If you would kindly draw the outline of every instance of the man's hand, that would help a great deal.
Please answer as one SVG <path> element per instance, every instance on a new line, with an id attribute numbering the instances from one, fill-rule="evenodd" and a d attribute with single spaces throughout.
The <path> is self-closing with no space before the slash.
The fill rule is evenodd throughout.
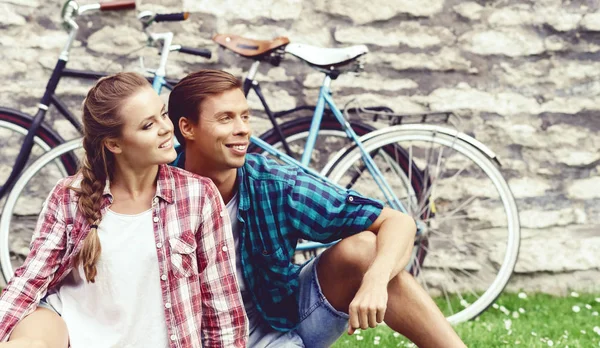
<path id="1" fill-rule="evenodd" d="M 366 274 L 362 283 L 354 298 L 350 304 L 349 309 L 349 324 L 348 335 L 353 334 L 356 329 L 360 328 L 362 329 L 373 328 L 383 321 L 387 306 L 388 294 L 387 289 L 388 279 L 380 277 L 370 277 Z"/>

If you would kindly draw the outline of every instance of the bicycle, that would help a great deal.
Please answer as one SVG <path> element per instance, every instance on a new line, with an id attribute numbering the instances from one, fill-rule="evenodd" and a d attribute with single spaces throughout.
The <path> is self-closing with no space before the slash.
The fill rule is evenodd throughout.
<path id="1" fill-rule="evenodd" d="M 0 131 L 7 143 L 21 145 L 9 176 L 0 188 L 0 198 L 4 197 L 10 190 L 27 164 L 32 153 L 38 155 L 66 142 L 57 132 L 44 122 L 51 105 L 55 107 L 60 115 L 66 119 L 77 130 L 81 133 L 82 125 L 76 116 L 70 112 L 67 106 L 55 92 L 63 76 L 94 81 L 110 73 L 105 72 L 85 70 L 70 69 L 66 67 L 69 59 L 71 47 L 79 28 L 74 19 L 83 14 L 96 11 L 114 11 L 135 9 L 135 0 L 119 0 L 94 4 L 78 5 L 77 1 L 66 1 L 61 11 L 63 26 L 69 31 L 69 36 L 61 52 L 45 88 L 45 92 L 38 104 L 38 112 L 33 116 L 14 109 L 0 106 Z M 64 174 L 73 174 L 77 169 L 77 159 L 68 155 L 61 157 L 61 169 Z M 207 50 L 176 46 L 173 50 L 209 58 L 211 57 L 211 52 Z M 175 17 L 160 14 L 151 20 L 155 22 L 173 21 Z M 172 87 L 177 81 L 170 79 L 165 82 Z"/>
<path id="2" fill-rule="evenodd" d="M 25 165 L 30 154 L 40 149 L 47 153 L 54 148 L 59 147 L 66 142 L 43 122 L 49 104 L 55 105 L 59 112 L 63 116 L 81 133 L 82 125 L 55 93 L 56 88 L 62 77 L 73 77 L 94 80 L 109 74 L 105 72 L 67 69 L 66 65 L 69 58 L 69 51 L 78 29 L 75 19 L 79 16 L 99 10 L 115 10 L 135 8 L 135 1 L 123 1 L 79 6 L 75 0 L 69 0 L 64 4 L 61 15 L 69 33 L 68 40 L 61 53 L 47 85 L 46 92 L 40 103 L 38 113 L 35 118 L 11 109 L 0 108 L 0 117 L 7 116 L 6 120 L 1 118 L 0 125 L 26 136 L 9 179 L 2 188 L 4 190 L 18 182 L 17 176 Z M 8 225 L 2 249 L 6 251 L 0 256 L 5 283 L 12 275 L 13 266 L 9 258 L 13 254 L 8 237 L 8 229 L 13 236 L 23 230 L 31 234 L 35 221 L 29 217 L 39 215 L 43 197 L 31 194 L 35 192 L 42 192 L 47 196 L 56 181 L 50 178 L 59 178 L 75 174 L 79 166 L 79 155 L 75 152 L 66 152 L 51 161 L 52 166 L 45 169 L 42 175 L 28 186 L 28 191 L 22 192 L 30 197 L 22 204 L 6 203 L 5 207 L 9 212 L 1 217 L 13 222 L 13 216 L 26 216 L 22 223 L 27 226 Z M 209 50 L 193 48 L 172 44 L 173 34 L 169 32 L 156 34 L 146 30 L 152 23 L 187 20 L 188 13 L 159 14 L 145 11 L 138 16 L 148 37 L 148 45 L 162 44 L 161 58 L 158 69 L 153 73 L 153 77 L 147 77 L 159 95 L 163 86 L 171 90 L 177 81 L 165 78 L 169 52 L 174 51 L 210 58 L 212 54 Z M 19 255 L 28 255 L 28 244 L 20 244 L 20 250 Z M 27 145 L 28 137 L 33 139 L 38 149 Z M 77 139 L 66 144 L 72 144 L 81 140 Z M 16 263 L 22 263 L 22 259 Z"/>
<path id="3" fill-rule="evenodd" d="M 383 198 L 388 205 L 411 214 L 417 220 L 419 232 L 416 238 L 415 252 L 410 265 L 413 272 L 432 296 L 439 295 L 445 302 L 439 306 L 453 324 L 473 318 L 490 306 L 506 285 L 516 261 L 519 243 L 519 222 L 514 198 L 496 166 L 498 161 L 494 153 L 478 141 L 452 128 L 424 123 L 438 115 L 448 123 L 457 117 L 452 111 L 414 115 L 397 115 L 379 112 L 360 107 L 346 108 L 345 114 L 337 108 L 331 95 L 330 84 L 337 74 L 357 70 L 358 58 L 367 53 L 366 46 L 357 46 L 351 50 L 322 49 L 289 43 L 264 52 L 263 58 L 268 54 L 280 54 L 282 50 L 297 57 L 325 74 L 324 80 L 310 128 L 307 132 L 283 133 L 283 139 L 294 145 L 295 141 L 303 144 L 304 153 L 300 162 L 280 151 L 283 145 L 277 143 L 273 146 L 257 137 L 251 138 L 257 148 L 287 163 L 299 166 L 316 175 L 320 174 L 308 167 L 326 104 L 345 135 L 351 139 L 350 144 L 339 151 L 321 172 L 323 180 L 330 180 L 368 195 Z M 6 250 L 10 220 L 15 202 L 29 182 L 45 165 L 80 146 L 77 142 L 73 141 L 50 151 L 27 168 L 9 196 L 0 222 L 1 250 Z M 421 119 L 421 123 L 398 125 L 368 133 L 360 138 L 350 125 L 350 112 L 358 112 L 377 119 L 388 118 L 393 123 L 400 123 L 409 118 Z M 481 283 L 476 287 L 459 283 L 473 278 Z M 323 65 L 314 57 L 330 57 Z M 7 274 L 2 259 L 3 273 Z M 450 298 L 450 293 L 457 294 L 455 298 Z M 334 130 L 336 137 L 342 133 Z"/>

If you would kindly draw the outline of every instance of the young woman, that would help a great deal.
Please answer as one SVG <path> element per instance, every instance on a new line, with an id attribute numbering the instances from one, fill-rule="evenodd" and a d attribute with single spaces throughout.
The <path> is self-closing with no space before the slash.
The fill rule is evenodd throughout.
<path id="1" fill-rule="evenodd" d="M 173 125 L 167 115 L 164 104 L 143 76 L 133 73 L 120 73 L 100 80 L 89 92 L 83 105 L 84 145 L 86 155 L 79 173 L 58 183 L 46 201 L 34 234 L 30 253 L 23 266 L 18 269 L 0 298 L 0 331 L 1 347 L 170 347 L 246 347 L 247 322 L 235 274 L 235 258 L 230 222 L 218 191 L 210 180 L 167 165 L 176 158 L 173 146 Z"/>

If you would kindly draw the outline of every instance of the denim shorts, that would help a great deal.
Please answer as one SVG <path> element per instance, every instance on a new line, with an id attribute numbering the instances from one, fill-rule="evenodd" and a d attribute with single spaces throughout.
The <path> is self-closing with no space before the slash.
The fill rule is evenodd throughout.
<path id="1" fill-rule="evenodd" d="M 299 277 L 299 306 L 300 322 L 298 328 L 285 333 L 274 330 L 265 322 L 250 332 L 248 347 L 257 348 L 294 348 L 298 347 L 317 348 L 330 347 L 348 329 L 348 315 L 333 308 L 322 293 L 317 275 L 317 265 L 320 257 L 316 257 L 305 265 L 301 270 Z"/>
<path id="2" fill-rule="evenodd" d="M 300 287 L 299 302 L 300 324 L 295 330 L 302 339 L 306 347 L 313 348 L 329 347 L 334 343 L 347 331 L 349 318 L 348 314 L 337 310 L 329 303 L 323 294 L 318 280 L 317 271 L 317 267 L 320 257 L 320 255 L 306 264 L 302 269 L 299 276 Z"/>

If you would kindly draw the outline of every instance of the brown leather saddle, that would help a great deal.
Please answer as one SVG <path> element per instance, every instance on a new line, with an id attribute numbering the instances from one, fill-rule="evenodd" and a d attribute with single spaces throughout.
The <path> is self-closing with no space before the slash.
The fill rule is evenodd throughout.
<path id="1" fill-rule="evenodd" d="M 285 46 L 291 41 L 286 37 L 278 37 L 272 40 L 255 40 L 231 34 L 217 34 L 213 37 L 213 41 L 226 48 L 236 53 L 248 58 L 257 58 L 268 55 Z"/>

